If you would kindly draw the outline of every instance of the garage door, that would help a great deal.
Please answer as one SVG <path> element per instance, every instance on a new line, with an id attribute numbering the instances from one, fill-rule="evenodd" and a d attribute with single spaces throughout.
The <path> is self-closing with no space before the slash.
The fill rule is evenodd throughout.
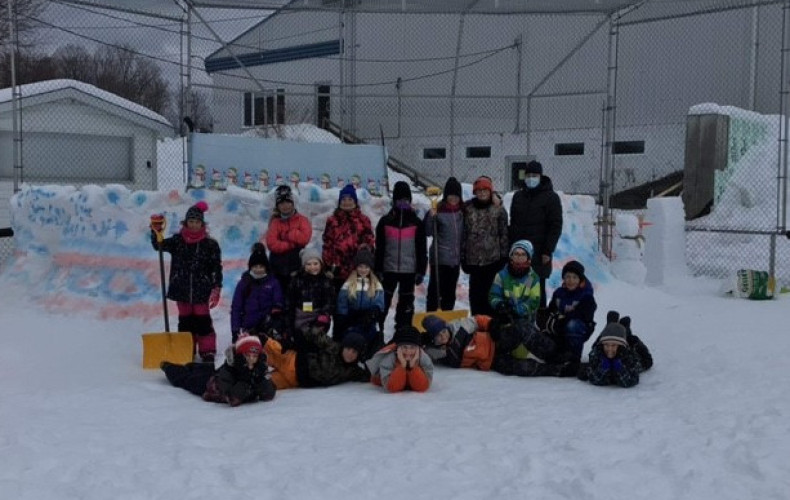
<path id="1" fill-rule="evenodd" d="M 101 136 L 80 134 L 25 132 L 23 140 L 23 176 L 25 181 L 34 181 L 127 182 L 132 180 L 132 137 Z M 0 132 L 0 178 L 13 178 L 13 145 L 11 132 Z"/>

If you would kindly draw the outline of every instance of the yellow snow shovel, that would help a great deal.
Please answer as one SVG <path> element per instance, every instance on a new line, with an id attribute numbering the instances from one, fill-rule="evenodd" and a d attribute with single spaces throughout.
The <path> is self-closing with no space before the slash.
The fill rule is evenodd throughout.
<path id="1" fill-rule="evenodd" d="M 194 344 L 191 332 L 170 332 L 166 293 L 163 251 L 161 245 L 164 238 L 164 231 L 166 224 L 166 219 L 162 214 L 151 216 L 151 228 L 156 234 L 159 250 L 160 279 L 165 325 L 165 332 L 142 333 L 143 351 L 143 369 L 158 369 L 162 361 L 167 361 L 178 364 L 185 364 L 193 360 L 194 352 Z"/>

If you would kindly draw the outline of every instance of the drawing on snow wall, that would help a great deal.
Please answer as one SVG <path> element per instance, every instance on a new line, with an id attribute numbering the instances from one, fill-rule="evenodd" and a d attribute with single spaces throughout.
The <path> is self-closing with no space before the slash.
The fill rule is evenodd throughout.
<path id="1" fill-rule="evenodd" d="M 768 132 L 769 127 L 767 121 L 768 117 L 744 111 L 745 116 L 735 116 L 729 112 L 728 150 L 727 163 L 725 170 L 714 172 L 714 206 L 720 201 L 729 181 L 737 170 L 743 167 L 741 161 L 750 150 L 770 139 Z"/>
<path id="2" fill-rule="evenodd" d="M 233 186 L 265 193 L 281 185 L 288 185 L 298 192 L 301 184 L 316 185 L 323 189 L 341 188 L 347 184 L 353 184 L 356 189 L 365 189 L 373 196 L 381 196 L 388 191 L 388 181 L 385 161 L 386 152 L 381 146 L 294 142 L 257 138 L 213 135 L 204 134 L 191 134 L 190 143 L 188 188 L 217 190 L 221 191 Z"/>

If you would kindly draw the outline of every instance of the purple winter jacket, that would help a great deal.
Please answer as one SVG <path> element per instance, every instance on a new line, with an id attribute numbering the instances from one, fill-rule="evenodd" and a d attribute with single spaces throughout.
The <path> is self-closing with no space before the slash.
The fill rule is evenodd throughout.
<path id="1" fill-rule="evenodd" d="M 270 274 L 260 279 L 254 279 L 247 270 L 242 275 L 235 289 L 231 306 L 231 331 L 234 339 L 241 329 L 249 329 L 256 326 L 270 314 L 273 308 L 284 309 L 284 303 L 283 294 L 278 280 Z"/>

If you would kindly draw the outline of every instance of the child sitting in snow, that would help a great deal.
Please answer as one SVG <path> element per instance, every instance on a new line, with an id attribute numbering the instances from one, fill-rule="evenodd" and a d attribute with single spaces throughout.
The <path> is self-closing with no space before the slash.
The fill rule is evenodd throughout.
<path id="1" fill-rule="evenodd" d="M 389 392 L 400 392 L 407 389 L 418 392 L 424 392 L 428 390 L 432 382 L 433 366 L 431 359 L 420 347 L 420 332 L 410 324 L 397 329 L 391 343 L 380 350 L 366 363 L 372 375 L 371 382 L 384 388 Z"/>
<path id="2" fill-rule="evenodd" d="M 283 295 L 278 280 L 268 272 L 269 266 L 265 248 L 262 243 L 255 243 L 248 260 L 248 270 L 243 273 L 235 289 L 230 313 L 232 339 L 234 343 L 242 331 L 253 333 L 260 331 L 266 331 L 272 321 L 272 317 L 280 315 L 284 307 Z"/>
<path id="3" fill-rule="evenodd" d="M 262 352 L 262 346 L 258 337 L 240 334 L 239 339 L 225 351 L 226 361 L 215 374 L 213 365 L 206 363 L 191 363 L 180 365 L 163 362 L 161 367 L 171 384 L 203 397 L 206 402 L 226 403 L 234 407 L 244 403 L 259 401 L 269 401 L 274 398 L 276 389 L 269 376 L 266 357 Z"/>
<path id="4" fill-rule="evenodd" d="M 435 363 L 455 368 L 474 368 L 484 371 L 490 370 L 495 352 L 495 347 L 488 330 L 491 317 L 483 315 L 478 315 L 449 322 L 446 322 L 436 315 L 427 315 L 423 318 L 422 325 L 429 339 L 429 344 L 425 347 L 425 351 Z"/>
<path id="5" fill-rule="evenodd" d="M 630 333 L 630 317 L 620 318 L 616 311 L 610 311 L 607 315 L 607 324 L 593 346 L 589 356 L 589 363 L 582 366 L 579 372 L 579 379 L 588 381 L 594 385 L 617 385 L 623 387 L 631 387 L 639 384 L 639 374 L 653 366 L 653 359 L 646 345 L 636 336 Z"/>
<path id="6" fill-rule="evenodd" d="M 348 332 L 357 332 L 364 337 L 368 345 L 368 353 L 371 354 L 379 350 L 383 345 L 383 333 L 378 329 L 379 320 L 383 317 L 384 305 L 384 292 L 383 287 L 372 270 L 374 263 L 374 256 L 368 249 L 363 247 L 357 253 L 354 259 L 354 269 L 342 286 L 337 299 L 337 311 L 333 337 L 338 341 L 342 340 Z M 366 353 L 365 360 L 369 357 Z"/>
<path id="7" fill-rule="evenodd" d="M 520 240 L 513 243 L 509 252 L 509 260 L 507 265 L 497 273 L 489 291 L 489 302 L 491 307 L 501 319 L 506 316 L 512 318 L 534 321 L 536 313 L 540 305 L 540 279 L 531 266 L 533 247 L 529 240 Z"/>
<path id="8" fill-rule="evenodd" d="M 216 335 L 209 311 L 219 304 L 223 277 L 220 246 L 217 241 L 209 236 L 204 219 L 204 214 L 208 209 L 206 202 L 200 201 L 188 209 L 179 232 L 168 238 L 163 238 L 164 218 L 159 214 L 151 216 L 151 240 L 154 249 L 172 253 L 167 298 L 176 302 L 178 309 L 178 331 L 191 333 L 202 361 L 213 362 L 216 351 Z"/>
<path id="9" fill-rule="evenodd" d="M 558 344 L 559 349 L 566 352 L 568 359 L 578 365 L 581 359 L 584 344 L 590 337 L 595 327 L 594 316 L 597 306 L 593 293 L 593 287 L 584 274 L 584 268 L 582 264 L 574 260 L 567 263 L 562 269 L 562 286 L 554 291 L 548 306 L 546 318 L 541 318 L 538 312 L 538 326 L 554 337 Z"/>

